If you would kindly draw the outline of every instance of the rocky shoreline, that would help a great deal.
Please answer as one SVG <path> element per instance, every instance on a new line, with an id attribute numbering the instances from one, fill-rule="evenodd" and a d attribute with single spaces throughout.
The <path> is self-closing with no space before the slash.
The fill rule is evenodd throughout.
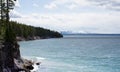
<path id="1" fill-rule="evenodd" d="M 33 40 L 44 39 L 40 37 L 39 36 L 29 37 L 26 38 L 17 36 L 16 39 L 18 41 L 26 41 Z"/>
<path id="2" fill-rule="evenodd" d="M 28 37 L 27 38 L 18 36 L 16 38 L 17 41 L 26 41 L 33 40 L 46 39 L 53 38 L 51 37 L 42 37 L 38 36 Z M 55 38 L 62 38 L 60 37 L 52 37 Z"/>
<path id="3" fill-rule="evenodd" d="M 18 71 L 19 72 L 19 71 L 28 72 L 32 72 L 33 68 L 34 70 L 34 65 L 40 65 L 42 63 L 40 62 L 34 62 L 34 61 L 22 58 L 21 59 L 17 60 L 19 59 L 14 59 L 14 62 L 16 67 Z"/>
<path id="4" fill-rule="evenodd" d="M 34 65 L 37 66 L 38 66 L 42 63 L 40 62 L 38 62 L 30 60 L 23 58 L 20 56 L 19 56 L 19 47 L 20 46 L 16 46 L 16 50 L 17 48 L 18 50 L 17 49 L 14 53 L 15 55 L 13 56 L 18 56 L 20 57 L 17 57 L 19 58 L 15 57 L 14 60 L 14 65 L 15 63 L 14 67 L 15 65 L 14 69 L 15 71 L 13 72 L 35 72 L 34 68 L 35 70 Z M 33 40 L 46 39 L 51 38 L 49 37 L 41 37 L 37 36 L 29 37 L 26 38 L 17 36 L 16 39 L 18 41 L 26 41 Z M 4 69 L 3 72 L 12 72 L 8 70 L 10 69 Z"/>
<path id="5" fill-rule="evenodd" d="M 4 67 L 3 72 L 33 72 L 35 71 L 31 71 L 34 70 L 34 65 L 40 65 L 41 62 L 33 62 L 32 60 L 22 59 L 24 58 L 19 59 L 15 59 L 14 57 L 14 64 L 15 62 L 14 68 L 10 69 L 12 68 L 5 68 Z"/>
<path id="6" fill-rule="evenodd" d="M 0 44 L 0 72 L 33 72 L 31 70 L 35 69 L 34 68 L 35 63 L 37 65 L 41 64 L 39 63 L 41 62 L 37 62 L 30 60 L 22 58 L 20 54 L 20 50 L 19 47 L 20 47 L 18 43 L 16 42 L 14 42 L 14 45 L 12 45 L 8 42 L 4 42 L 1 46 Z M 12 47 L 12 53 L 9 52 L 11 51 L 10 49 L 9 51 L 10 47 Z"/>

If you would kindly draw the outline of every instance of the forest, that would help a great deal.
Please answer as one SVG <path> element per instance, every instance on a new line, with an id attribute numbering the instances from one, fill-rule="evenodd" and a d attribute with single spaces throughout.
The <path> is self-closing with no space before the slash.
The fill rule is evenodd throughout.
<path id="1" fill-rule="evenodd" d="M 21 38 L 24 38 L 26 40 L 41 39 L 52 38 L 59 38 L 63 37 L 63 35 L 56 31 L 54 31 L 40 27 L 36 27 L 24 24 L 13 21 L 10 21 L 10 24 L 12 28 L 10 28 L 14 30 L 13 31 L 16 36 L 16 37 Z M 4 28 L 0 28 L 0 31 L 2 31 L 3 34 L 3 30 L 1 29 L 5 29 Z M 2 26 L 4 27 L 4 25 Z M 22 39 L 18 39 L 20 40 Z"/>

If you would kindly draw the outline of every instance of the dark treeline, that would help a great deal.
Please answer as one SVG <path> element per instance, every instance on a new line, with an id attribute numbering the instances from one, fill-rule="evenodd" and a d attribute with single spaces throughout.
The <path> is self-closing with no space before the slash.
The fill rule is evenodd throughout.
<path id="1" fill-rule="evenodd" d="M 13 21 L 10 21 L 10 24 L 13 30 L 17 37 L 25 38 L 26 40 L 30 40 L 31 38 L 31 40 L 35 38 L 35 37 L 44 39 L 45 38 L 58 38 L 63 37 L 63 35 L 56 31 L 52 31 L 48 29 L 45 29 L 40 27 L 36 27 L 28 25 L 27 25 Z"/>

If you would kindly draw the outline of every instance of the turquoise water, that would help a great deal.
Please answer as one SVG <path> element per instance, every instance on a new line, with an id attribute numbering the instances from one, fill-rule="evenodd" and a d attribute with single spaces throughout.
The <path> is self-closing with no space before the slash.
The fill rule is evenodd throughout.
<path id="1" fill-rule="evenodd" d="M 82 36 L 82 37 L 78 35 L 72 35 L 70 36 L 65 36 L 64 38 L 54 39 L 46 39 L 30 41 L 22 42 L 19 43 L 21 47 L 21 52 L 22 56 L 27 57 L 35 57 L 42 59 L 39 61 L 43 62 L 41 64 L 38 72 L 120 72 L 120 36 Z"/>

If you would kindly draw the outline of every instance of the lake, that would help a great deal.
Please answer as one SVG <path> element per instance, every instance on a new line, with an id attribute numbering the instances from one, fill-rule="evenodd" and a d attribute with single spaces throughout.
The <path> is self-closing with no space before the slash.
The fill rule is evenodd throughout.
<path id="1" fill-rule="evenodd" d="M 62 38 L 50 39 L 45 39 L 30 41 L 25 41 L 19 42 L 21 48 L 20 48 L 22 56 L 26 58 L 31 58 L 39 60 L 42 62 L 39 68 L 38 72 L 120 72 L 120 35 L 66 35 Z"/>

